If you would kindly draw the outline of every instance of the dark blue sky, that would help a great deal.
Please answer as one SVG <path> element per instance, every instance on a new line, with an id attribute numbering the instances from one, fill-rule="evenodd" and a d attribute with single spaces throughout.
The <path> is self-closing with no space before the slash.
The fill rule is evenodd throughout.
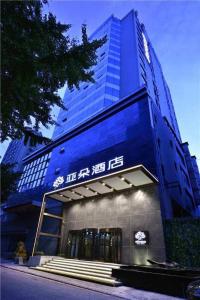
<path id="1" fill-rule="evenodd" d="M 107 18 L 112 14 L 120 18 L 124 17 L 132 8 L 138 11 L 140 21 L 144 23 L 149 36 L 162 66 L 164 74 L 170 88 L 183 142 L 188 141 L 190 145 L 191 154 L 196 156 L 200 159 L 200 1 L 102 1 L 98 1 L 49 1 L 49 5 L 48 10 L 55 14 L 60 22 L 73 24 L 70 32 L 71 36 L 80 37 L 81 24 L 86 23 L 89 35 Z M 45 131 L 46 134 L 51 135 L 51 130 L 49 133 Z M 200 160 L 197 161 L 200 166 Z M 1 150 L 5 150 L 6 146 Z"/>

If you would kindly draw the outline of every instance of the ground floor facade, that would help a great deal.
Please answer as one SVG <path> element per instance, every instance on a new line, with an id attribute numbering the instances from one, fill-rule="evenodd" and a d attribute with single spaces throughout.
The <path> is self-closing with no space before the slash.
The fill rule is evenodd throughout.
<path id="1" fill-rule="evenodd" d="M 159 195 L 158 182 L 150 182 L 148 178 L 149 173 L 144 173 L 142 178 L 142 170 L 140 165 L 139 169 L 134 168 L 126 172 L 122 170 L 118 173 L 95 179 L 91 182 L 87 182 L 54 192 L 45 194 L 36 236 L 35 245 L 32 255 L 43 253 L 46 255 L 60 255 L 70 258 L 102 261 L 107 262 L 129 264 L 147 264 L 149 259 L 164 261 L 166 255 Z M 62 211 L 59 215 L 52 212 L 53 205 L 48 205 L 49 201 L 53 201 L 62 203 Z M 137 187 L 129 182 L 138 182 L 140 173 L 141 182 Z M 74 195 L 75 199 L 68 200 L 69 195 Z M 118 186 L 118 190 L 113 190 L 114 186 Z M 50 225 L 53 219 L 54 224 Z"/>
<path id="2" fill-rule="evenodd" d="M 95 259 L 110 262 L 129 264 L 146 264 L 148 258 L 161 261 L 165 260 L 165 251 L 162 221 L 157 188 L 153 187 L 149 187 L 138 190 L 132 190 L 98 198 L 93 200 L 84 200 L 70 205 L 66 205 L 64 211 L 65 229 L 63 237 L 63 249 L 68 257 L 78 257 L 88 259 Z M 134 244 L 134 233 L 148 231 L 149 238 L 148 245 L 138 245 Z M 78 252 L 81 248 L 82 253 Z"/>

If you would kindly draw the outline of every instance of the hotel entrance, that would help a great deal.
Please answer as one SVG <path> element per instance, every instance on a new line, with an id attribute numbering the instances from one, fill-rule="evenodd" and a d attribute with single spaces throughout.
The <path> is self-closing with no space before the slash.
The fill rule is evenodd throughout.
<path id="1" fill-rule="evenodd" d="M 32 252 L 32 256 L 42 252 L 47 256 L 63 256 L 68 259 L 106 262 L 115 264 L 124 263 L 133 263 L 136 256 L 130 255 L 133 251 L 133 242 L 130 238 L 135 229 L 133 225 L 129 220 L 134 219 L 135 213 L 135 208 L 140 209 L 140 213 L 145 215 L 146 213 L 143 208 L 145 202 L 149 207 L 149 211 L 154 211 L 153 203 L 157 208 L 157 188 L 154 186 L 157 181 L 149 171 L 141 165 L 139 165 L 117 172 L 72 185 L 67 187 L 44 194 L 35 238 Z M 122 231 L 121 226 L 123 226 L 123 234 L 130 233 L 129 240 L 125 239 L 122 242 Z M 142 220 L 137 226 L 145 230 Z M 138 249 L 134 249 L 134 253 L 139 252 L 144 253 Z M 90 227 L 86 228 L 89 221 Z M 152 193 L 155 194 L 155 202 Z M 144 185 L 148 185 L 147 189 Z"/>
<path id="2" fill-rule="evenodd" d="M 119 263 L 121 259 L 121 248 L 122 232 L 120 228 L 104 228 L 100 229 L 94 228 L 87 228 L 80 230 L 71 230 L 68 234 L 66 255 L 68 258 L 72 258 L 88 260 L 95 260 L 102 261 L 106 262 Z"/>

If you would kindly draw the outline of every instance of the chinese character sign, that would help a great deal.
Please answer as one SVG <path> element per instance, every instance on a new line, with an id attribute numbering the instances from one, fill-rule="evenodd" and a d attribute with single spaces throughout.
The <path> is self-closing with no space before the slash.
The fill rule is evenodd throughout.
<path id="1" fill-rule="evenodd" d="M 106 169 L 106 164 L 107 163 L 103 162 L 101 163 L 100 163 L 96 165 L 92 166 L 92 175 L 95 174 L 101 173 L 105 171 Z"/>
<path id="2" fill-rule="evenodd" d="M 94 175 L 103 173 L 106 171 L 107 171 L 118 168 L 124 165 L 124 156 L 118 156 L 120 157 L 116 157 L 106 162 L 104 161 L 92 166 L 91 168 L 87 167 L 78 171 L 73 173 L 67 174 L 66 179 L 62 176 L 57 177 L 53 184 L 54 189 L 55 188 L 57 188 L 60 186 L 64 183 L 69 183 L 73 182 L 73 183 L 80 179 L 84 179 Z"/>
<path id="3" fill-rule="evenodd" d="M 73 172 L 75 173 L 68 174 L 67 177 L 66 183 L 76 181 L 77 179 L 77 172 Z"/>
<path id="4" fill-rule="evenodd" d="M 84 178 L 90 175 L 90 171 L 89 168 L 87 168 L 80 170 L 80 171 L 78 175 L 78 179 L 83 178 Z"/>
<path id="5" fill-rule="evenodd" d="M 109 161 L 108 170 L 117 168 L 121 166 L 123 166 L 123 156 L 119 156 L 121 157 L 117 157 Z"/>

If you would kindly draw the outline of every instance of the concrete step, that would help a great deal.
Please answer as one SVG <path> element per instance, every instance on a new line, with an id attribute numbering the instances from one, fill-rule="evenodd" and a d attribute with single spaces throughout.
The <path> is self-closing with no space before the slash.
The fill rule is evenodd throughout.
<path id="1" fill-rule="evenodd" d="M 56 262 L 61 262 L 66 263 L 70 262 L 74 264 L 91 265 L 98 267 L 100 267 L 100 266 L 104 268 L 120 268 L 121 265 L 119 264 L 106 263 L 97 261 L 92 261 L 82 260 L 72 259 L 58 258 L 54 258 L 53 261 Z"/>
<path id="2" fill-rule="evenodd" d="M 56 257 L 53 258 L 56 260 L 71 261 L 75 262 L 90 263 L 100 264 L 114 266 L 119 266 L 120 264 L 115 263 L 107 262 L 96 260 L 86 260 L 74 258 L 68 258 L 56 256 Z"/>
<path id="3" fill-rule="evenodd" d="M 99 277 L 107 278 L 111 278 L 111 273 L 109 274 L 102 273 L 98 273 L 98 271 L 93 271 L 95 270 L 90 271 L 87 269 L 83 270 L 82 268 L 81 270 L 77 268 L 71 268 L 73 269 L 66 267 L 68 268 L 61 268 L 58 266 L 52 266 L 54 267 L 47 265 L 43 266 L 43 267 L 53 270 L 58 270 L 70 272 L 79 274 L 83 274 Z"/>
<path id="4" fill-rule="evenodd" d="M 97 266 L 90 264 L 80 264 L 82 263 L 78 264 L 77 263 L 73 264 L 72 262 L 66 263 L 57 262 L 51 261 L 52 262 L 48 262 L 51 263 L 53 265 L 57 265 L 61 266 L 66 267 L 70 266 L 75 267 L 90 268 L 96 270 L 108 271 L 112 270 L 111 266 L 110 268 L 101 266 Z"/>
<path id="5" fill-rule="evenodd" d="M 63 271 L 56 269 L 50 269 L 46 267 L 36 267 L 35 269 L 42 271 L 43 271 L 60 275 L 68 276 L 71 277 L 83 280 L 93 281 L 94 282 L 101 283 L 113 286 L 117 286 L 121 285 L 121 283 L 113 278 L 112 277 L 108 278 L 99 277 L 90 275 L 76 273 L 74 272 Z"/>
<path id="6" fill-rule="evenodd" d="M 53 263 L 49 262 L 51 263 L 46 263 L 45 266 L 49 267 L 54 268 L 56 267 L 62 269 L 66 269 L 66 267 L 69 271 L 69 269 L 73 270 L 73 269 L 77 270 L 81 270 L 85 271 L 94 272 L 101 274 L 105 274 L 110 275 L 112 274 L 112 270 L 109 269 L 109 270 L 96 269 L 95 267 L 83 266 L 85 267 L 81 266 L 74 266 L 70 264 L 71 265 L 62 265 Z"/>
<path id="7" fill-rule="evenodd" d="M 112 277 L 112 268 L 120 268 L 120 265 L 93 261 L 86 261 L 71 259 L 67 259 L 58 257 L 54 257 L 54 258 L 47 262 L 41 266 L 38 266 L 33 269 L 35 269 L 60 275 L 72 277 L 77 278 L 82 280 L 86 280 L 105 284 L 109 285 L 116 286 L 120 285 L 121 283 Z"/>

